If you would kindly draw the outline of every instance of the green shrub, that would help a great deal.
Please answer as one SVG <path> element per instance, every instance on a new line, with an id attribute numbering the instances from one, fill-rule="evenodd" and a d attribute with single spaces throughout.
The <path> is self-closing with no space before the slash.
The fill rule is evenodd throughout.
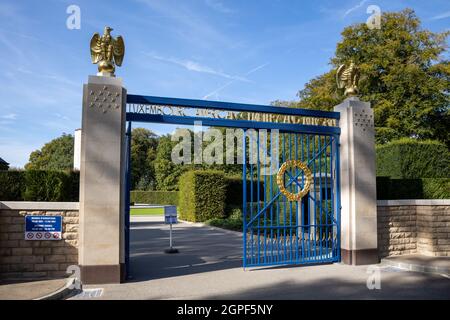
<path id="1" fill-rule="evenodd" d="M 130 201 L 133 203 L 159 204 L 160 205 L 178 205 L 178 197 L 179 191 L 130 191 Z"/>
<path id="2" fill-rule="evenodd" d="M 0 200 L 5 201 L 22 201 L 22 193 L 25 187 L 24 180 L 24 171 L 0 171 Z"/>
<path id="3" fill-rule="evenodd" d="M 217 227 L 225 229 L 233 230 L 238 231 L 242 231 L 243 225 L 242 215 L 242 211 L 239 209 L 235 208 L 232 212 L 229 217 L 225 218 L 216 218 L 206 221 L 206 224 Z"/>
<path id="4" fill-rule="evenodd" d="M 179 208 L 180 218 L 188 221 L 197 222 L 202 222 L 211 219 L 224 217 L 225 213 L 226 182 L 224 173 L 220 171 L 214 171 L 207 170 L 203 171 L 188 171 L 181 176 L 179 182 Z"/>
<path id="5" fill-rule="evenodd" d="M 23 199 L 26 201 L 63 201 L 70 196 L 71 186 L 69 176 L 66 172 L 58 171 L 28 170 L 25 173 L 25 190 L 23 194 Z"/>
<path id="6" fill-rule="evenodd" d="M 381 146 L 377 146 L 376 150 L 377 176 L 383 176 L 393 178 L 405 178 L 409 179 L 422 178 L 450 178 L 450 154 L 446 146 L 436 141 L 420 141 L 413 139 L 404 138 Z"/>
<path id="7" fill-rule="evenodd" d="M 412 179 L 391 179 L 387 177 L 377 177 L 377 200 L 384 200 L 407 199 L 450 199 L 450 178 L 434 178 Z"/>
<path id="8" fill-rule="evenodd" d="M 27 170 L 23 171 L 0 171 L 0 200 L 7 201 L 75 201 L 79 201 L 79 172 L 75 171 L 35 170 Z"/>
<path id="9" fill-rule="evenodd" d="M 231 212 L 233 208 L 241 208 L 243 199 L 243 185 L 241 177 L 225 177 L 226 183 L 227 183 L 226 190 L 226 200 L 227 212 Z M 256 202 L 258 193 L 258 183 L 255 181 L 253 181 L 253 201 Z M 261 200 L 264 199 L 264 184 L 262 180 L 259 183 L 260 187 L 259 190 Z M 247 180 L 247 200 L 250 201 L 251 182 Z"/>

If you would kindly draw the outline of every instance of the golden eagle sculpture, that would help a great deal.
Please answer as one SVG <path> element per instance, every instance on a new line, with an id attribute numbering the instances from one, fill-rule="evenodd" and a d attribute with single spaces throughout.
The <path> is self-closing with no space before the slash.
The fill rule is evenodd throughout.
<path id="1" fill-rule="evenodd" d="M 344 95 L 347 96 L 357 96 L 359 92 L 358 87 L 359 75 L 360 77 L 359 69 L 352 60 L 347 68 L 345 64 L 340 65 L 337 70 L 336 76 L 337 86 L 340 90 L 341 89 L 345 88 Z"/>
<path id="2" fill-rule="evenodd" d="M 104 33 L 101 37 L 99 33 L 95 33 L 92 38 L 90 44 L 91 59 L 93 64 L 98 64 L 98 75 L 103 76 L 110 76 L 114 77 L 115 65 L 120 66 L 122 65 L 123 60 L 125 52 L 125 48 L 124 41 L 121 35 L 114 39 L 111 35 L 112 28 L 106 26 L 104 29 Z"/>

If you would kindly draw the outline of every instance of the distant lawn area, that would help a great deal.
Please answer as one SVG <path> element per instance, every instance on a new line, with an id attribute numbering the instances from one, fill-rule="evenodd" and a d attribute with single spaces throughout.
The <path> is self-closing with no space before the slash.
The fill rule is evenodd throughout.
<path id="1" fill-rule="evenodd" d="M 164 215 L 164 208 L 131 208 L 130 211 L 130 215 Z"/>

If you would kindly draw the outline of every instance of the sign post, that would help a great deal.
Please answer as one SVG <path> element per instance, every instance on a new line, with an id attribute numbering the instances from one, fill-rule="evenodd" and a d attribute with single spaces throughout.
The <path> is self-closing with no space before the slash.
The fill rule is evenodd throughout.
<path id="1" fill-rule="evenodd" d="M 170 238 L 169 243 L 170 247 L 163 252 L 170 254 L 179 252 L 177 249 L 173 248 L 172 233 L 172 224 L 174 224 L 178 223 L 177 218 L 177 213 L 176 206 L 165 206 L 164 208 L 165 224 L 169 224 L 170 226 Z"/>

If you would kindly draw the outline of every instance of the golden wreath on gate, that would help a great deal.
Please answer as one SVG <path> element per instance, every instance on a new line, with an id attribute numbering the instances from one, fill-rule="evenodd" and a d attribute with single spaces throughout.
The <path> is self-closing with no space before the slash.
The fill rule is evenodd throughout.
<path id="1" fill-rule="evenodd" d="M 289 201 L 298 201 L 308 193 L 312 182 L 312 173 L 308 166 L 304 163 L 299 160 L 288 160 L 282 164 L 278 171 L 277 175 L 277 179 L 276 181 L 281 193 L 286 196 Z M 284 185 L 284 174 L 288 167 L 296 167 L 300 169 L 304 172 L 306 180 L 304 186 L 302 190 L 295 194 L 287 191 Z"/>

